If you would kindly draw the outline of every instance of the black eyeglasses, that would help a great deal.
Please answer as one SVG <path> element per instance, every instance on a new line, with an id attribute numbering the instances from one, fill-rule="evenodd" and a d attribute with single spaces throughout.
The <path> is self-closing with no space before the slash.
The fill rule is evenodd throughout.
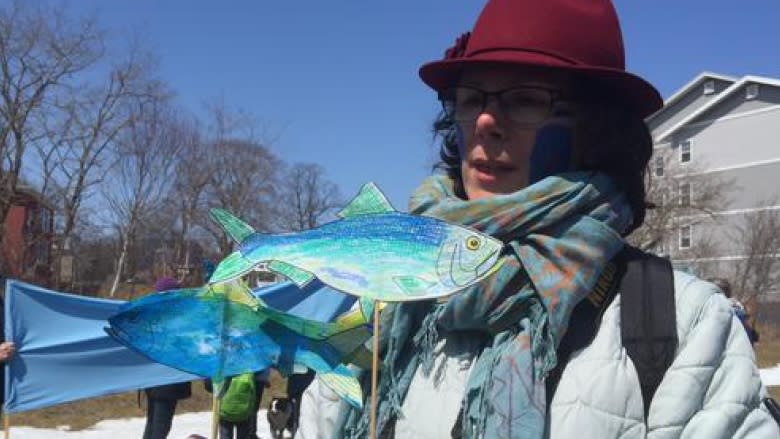
<path id="1" fill-rule="evenodd" d="M 487 92 L 474 87 L 466 86 L 458 86 L 443 90 L 438 94 L 446 115 L 457 122 L 473 122 L 486 110 L 490 96 L 495 97 L 502 112 L 510 121 L 520 124 L 536 124 L 547 120 L 553 113 L 556 103 L 563 100 L 560 91 L 540 87 L 528 86 L 514 87 L 494 92 Z"/>

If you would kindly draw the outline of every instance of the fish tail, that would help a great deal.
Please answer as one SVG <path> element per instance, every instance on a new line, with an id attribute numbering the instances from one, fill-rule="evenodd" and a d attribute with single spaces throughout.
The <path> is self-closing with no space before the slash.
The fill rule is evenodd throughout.
<path id="1" fill-rule="evenodd" d="M 238 278 L 254 269 L 256 265 L 255 263 L 245 258 L 240 251 L 236 251 L 221 261 L 210 278 L 208 283 L 211 284 L 224 283 Z"/>

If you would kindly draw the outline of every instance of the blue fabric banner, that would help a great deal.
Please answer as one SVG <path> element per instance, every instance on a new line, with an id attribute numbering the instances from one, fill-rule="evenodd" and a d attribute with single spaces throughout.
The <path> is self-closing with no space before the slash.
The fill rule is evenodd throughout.
<path id="1" fill-rule="evenodd" d="M 9 361 L 5 376 L 5 412 L 12 413 L 33 410 L 76 400 L 184 381 L 198 380 L 202 378 L 154 362 L 120 344 L 105 333 L 108 318 L 113 315 L 124 302 L 61 293 L 13 280 L 7 280 L 5 294 L 5 338 L 17 344 L 17 354 Z M 254 292 L 270 306 L 313 320 L 329 321 L 351 307 L 356 299 L 317 283 L 312 283 L 302 290 L 288 282 L 267 286 Z"/>

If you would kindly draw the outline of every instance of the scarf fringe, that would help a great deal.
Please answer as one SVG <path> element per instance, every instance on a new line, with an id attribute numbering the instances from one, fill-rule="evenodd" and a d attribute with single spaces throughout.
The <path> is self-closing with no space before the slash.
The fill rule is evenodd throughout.
<path id="1" fill-rule="evenodd" d="M 421 328 L 415 336 L 413 340 L 415 347 L 419 348 L 420 362 L 423 372 L 426 377 L 430 376 L 434 363 L 434 357 L 435 345 L 439 337 L 437 327 L 437 322 L 442 308 L 440 308 L 427 314 L 421 324 Z"/>

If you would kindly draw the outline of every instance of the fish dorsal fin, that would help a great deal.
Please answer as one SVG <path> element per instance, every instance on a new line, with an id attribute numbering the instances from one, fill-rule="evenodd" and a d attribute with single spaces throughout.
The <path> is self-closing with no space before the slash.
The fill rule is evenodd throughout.
<path id="1" fill-rule="evenodd" d="M 278 260 L 274 260 L 269 262 L 267 266 L 269 270 L 284 276 L 301 288 L 305 287 L 315 276 L 311 273 L 295 266 Z"/>
<path id="2" fill-rule="evenodd" d="M 218 208 L 212 208 L 210 211 L 210 215 L 213 220 L 222 227 L 223 230 L 234 240 L 238 243 L 242 243 L 245 238 L 255 233 L 254 228 L 224 209 Z"/>
<path id="3" fill-rule="evenodd" d="M 356 197 L 352 201 L 337 214 L 342 218 L 348 218 L 353 216 L 371 214 L 391 213 L 396 211 L 378 187 L 372 182 L 364 184 Z"/>

